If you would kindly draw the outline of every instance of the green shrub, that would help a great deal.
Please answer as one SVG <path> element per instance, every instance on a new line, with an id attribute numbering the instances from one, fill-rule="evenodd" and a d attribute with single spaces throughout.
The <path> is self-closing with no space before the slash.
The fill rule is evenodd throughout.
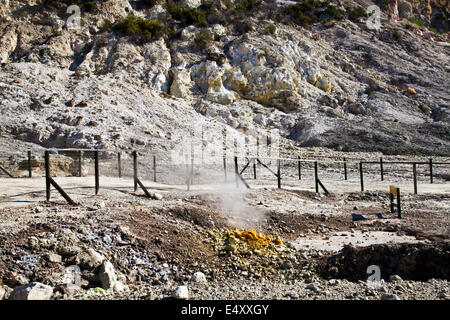
<path id="1" fill-rule="evenodd" d="M 298 2 L 294 5 L 288 6 L 286 10 L 288 15 L 293 19 L 296 24 L 307 27 L 309 24 L 314 23 L 319 21 L 318 16 L 324 12 L 329 16 L 334 19 L 340 20 L 345 17 L 345 12 L 338 8 L 325 2 L 317 0 L 306 0 L 308 1 Z"/>
<path id="2" fill-rule="evenodd" d="M 205 11 L 201 9 L 197 8 L 190 8 L 186 6 L 180 2 L 175 2 L 172 0 L 167 1 L 167 9 L 171 16 L 176 20 L 181 21 L 184 26 L 192 25 L 196 25 L 200 27 L 207 27 L 208 23 L 207 22 L 206 15 L 207 15 Z"/>
<path id="3" fill-rule="evenodd" d="M 206 30 L 202 30 L 195 36 L 194 41 L 195 44 L 198 48 L 203 49 L 207 48 L 213 41 L 213 39 L 210 33 Z"/>
<path id="4" fill-rule="evenodd" d="M 106 32 L 110 30 L 112 25 L 111 21 L 109 19 L 105 19 L 103 22 L 103 23 L 100 29 L 101 29 L 102 32 Z"/>
<path id="5" fill-rule="evenodd" d="M 116 28 L 119 32 L 127 36 L 133 37 L 144 42 L 154 40 L 159 38 L 163 36 L 166 30 L 166 26 L 160 22 L 155 20 L 149 20 L 131 15 L 127 17 L 122 19 L 117 23 Z"/>
<path id="6" fill-rule="evenodd" d="M 239 11 L 252 11 L 260 8 L 262 3 L 262 1 L 260 0 L 240 0 L 242 1 L 237 1 L 234 8 Z"/>
<path id="7" fill-rule="evenodd" d="M 253 30 L 253 26 L 251 22 L 249 21 L 235 21 L 235 29 L 238 33 L 243 34 L 245 34 Z"/>
<path id="8" fill-rule="evenodd" d="M 375 3 L 377 5 L 381 8 L 382 11 L 388 11 L 389 9 L 389 4 L 390 0 L 376 0 Z"/>
<path id="9" fill-rule="evenodd" d="M 435 28 L 430 28 L 429 30 L 434 33 L 441 36 L 445 36 L 445 34 L 441 33 Z"/>
<path id="10" fill-rule="evenodd" d="M 367 17 L 367 13 L 365 9 L 361 7 L 347 7 L 346 10 L 348 15 L 350 19 L 355 21 L 363 17 Z"/>
<path id="11" fill-rule="evenodd" d="M 337 20 L 341 20 L 345 18 L 345 11 L 336 7 L 336 6 L 328 4 L 325 9 L 326 13 L 331 17 Z"/>
<path id="12" fill-rule="evenodd" d="M 84 8 L 86 11 L 91 13 L 97 10 L 97 6 L 95 2 L 93 1 L 88 1 L 84 4 Z"/>
<path id="13" fill-rule="evenodd" d="M 420 28 L 422 28 L 425 24 L 422 20 L 411 17 L 411 18 L 408 19 L 408 22 L 419 27 Z"/>
<path id="14" fill-rule="evenodd" d="M 264 34 L 270 35 L 274 35 L 276 31 L 276 29 L 275 25 L 271 24 L 267 26 L 264 30 Z"/>
<path id="15" fill-rule="evenodd" d="M 140 0 L 145 4 L 146 4 L 150 6 L 154 6 L 154 5 L 163 3 L 164 0 Z"/>

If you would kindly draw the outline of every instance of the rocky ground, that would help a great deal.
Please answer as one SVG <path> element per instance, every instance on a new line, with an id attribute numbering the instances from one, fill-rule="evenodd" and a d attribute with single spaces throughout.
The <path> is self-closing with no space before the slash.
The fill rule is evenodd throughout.
<path id="1" fill-rule="evenodd" d="M 263 188 L 226 194 L 222 191 L 160 191 L 153 189 L 154 199 L 143 198 L 129 190 L 104 190 L 96 198 L 88 189 L 77 197 L 78 205 L 73 207 L 59 201 L 52 203 L 41 202 L 21 207 L 4 207 L 0 212 L 0 241 L 1 245 L 0 276 L 6 299 L 31 298 L 35 295 L 53 299 L 150 299 L 187 298 L 180 286 L 187 286 L 189 299 L 448 299 L 449 259 L 449 192 L 441 194 L 404 195 L 403 220 L 389 213 L 387 192 L 344 193 L 318 196 L 313 192 Z M 252 229 L 267 237 L 264 243 L 247 241 L 237 230 Z M 378 264 L 381 272 L 381 282 L 368 281 L 367 267 Z M 35 282 L 48 286 L 27 291 L 22 286 Z"/>
<path id="2" fill-rule="evenodd" d="M 380 182 L 378 165 L 366 167 L 366 192 L 359 192 L 358 161 L 430 161 L 450 161 L 449 110 L 448 2 L 436 1 L 383 1 L 138 1 L 120 0 L 94 1 L 75 0 L 59 1 L 0 0 L 0 165 L 18 179 L 0 178 L 0 299 L 317 299 L 449 299 L 449 167 L 435 165 L 434 184 L 429 183 L 429 172 L 425 164 L 418 165 L 419 195 L 412 194 L 411 164 L 386 168 L 386 181 Z M 233 158 L 238 155 L 240 169 L 256 154 L 275 171 L 277 157 L 282 157 L 283 189 L 276 189 L 273 174 L 258 165 L 258 181 L 252 181 L 251 167 L 244 174 L 252 189 L 235 188 Z M 51 202 L 44 202 L 43 149 L 51 149 L 52 173 L 78 203 L 69 207 L 54 191 Z M 151 200 L 133 192 L 130 150 L 139 150 L 139 175 L 152 193 Z M 388 184 L 398 184 L 403 191 L 403 219 L 389 213 Z M 93 157 L 92 148 L 100 149 L 102 188 L 99 196 L 93 197 Z M 314 193 L 312 161 L 320 159 L 319 177 L 331 191 L 330 196 Z M 180 157 L 195 153 L 194 186 L 186 192 L 186 169 Z M 379 30 L 370 27 L 369 5 L 381 6 Z M 219 163 L 203 165 L 203 151 L 212 150 Z M 117 179 L 117 154 L 123 152 L 124 179 Z M 31 150 L 34 179 L 27 179 L 27 149 Z M 228 184 L 223 183 L 222 155 L 228 156 Z M 60 149 L 85 148 L 79 177 L 78 152 Z M 303 179 L 298 181 L 296 157 L 303 158 Z M 349 160 L 349 181 L 343 181 L 343 157 Z M 152 155 L 158 158 L 157 183 L 153 183 Z M 378 273 L 372 266 L 379 266 L 381 281 L 365 281 Z M 80 26 L 69 23 L 79 10 Z"/>

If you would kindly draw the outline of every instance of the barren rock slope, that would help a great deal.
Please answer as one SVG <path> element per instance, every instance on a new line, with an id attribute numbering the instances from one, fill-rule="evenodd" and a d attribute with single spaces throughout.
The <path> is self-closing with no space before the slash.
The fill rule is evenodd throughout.
<path id="1" fill-rule="evenodd" d="M 153 146 L 159 138 L 176 140 L 175 131 L 186 133 L 194 127 L 213 123 L 221 130 L 227 126 L 243 135 L 256 136 L 261 130 L 279 129 L 282 136 L 301 146 L 322 146 L 344 151 L 372 150 L 393 153 L 449 154 L 449 47 L 445 15 L 449 6 L 438 1 L 396 1 L 398 8 L 392 11 L 385 1 L 227 1 L 205 1 L 197 8 L 189 8 L 201 2 L 145 1 L 16 1 L 2 0 L 0 27 L 0 134 L 47 147 L 128 147 L 132 145 Z M 366 14 L 354 8 L 381 5 L 381 29 L 368 29 Z M 68 6 L 78 5 L 81 24 L 69 24 L 78 11 Z"/>

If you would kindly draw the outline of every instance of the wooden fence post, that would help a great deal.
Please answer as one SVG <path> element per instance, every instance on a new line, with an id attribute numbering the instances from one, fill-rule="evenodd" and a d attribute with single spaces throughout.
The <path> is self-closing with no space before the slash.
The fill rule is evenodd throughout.
<path id="1" fill-rule="evenodd" d="M 364 192 L 364 186 L 363 171 L 363 162 L 360 162 L 359 166 L 360 172 L 360 179 L 361 187 L 361 191 Z"/>
<path id="2" fill-rule="evenodd" d="M 298 157 L 298 176 L 300 181 L 301 179 L 301 159 L 300 161 L 301 157 L 299 155 Z"/>
<path id="3" fill-rule="evenodd" d="M 118 173 L 120 179 L 122 177 L 121 162 L 121 152 L 118 152 L 117 157 L 118 155 Z"/>
<path id="4" fill-rule="evenodd" d="M 190 174 L 189 163 L 189 159 L 187 154 L 185 154 L 185 159 L 186 175 L 186 179 L 187 189 L 189 192 L 190 188 Z"/>
<path id="5" fill-rule="evenodd" d="M 413 176 L 414 190 L 414 194 L 417 194 L 417 178 L 416 163 L 413 163 Z"/>
<path id="6" fill-rule="evenodd" d="M 281 161 L 282 160 L 278 159 L 277 164 L 277 178 L 278 188 L 281 188 Z"/>
<path id="7" fill-rule="evenodd" d="M 78 173 L 79 177 L 82 177 L 82 159 L 83 153 L 80 149 L 78 152 Z"/>
<path id="8" fill-rule="evenodd" d="M 29 150 L 28 153 L 28 167 L 29 175 L 28 173 L 29 178 L 32 178 L 32 163 L 31 154 L 31 150 Z"/>
<path id="9" fill-rule="evenodd" d="M 137 152 L 135 151 L 133 151 L 133 168 L 134 184 L 134 190 L 136 193 L 137 189 Z"/>
<path id="10" fill-rule="evenodd" d="M 318 163 L 316 160 L 314 163 L 315 179 L 315 190 L 317 194 L 319 191 L 318 174 Z"/>
<path id="11" fill-rule="evenodd" d="M 344 178 L 347 182 L 348 179 L 347 172 L 347 160 L 345 156 L 344 159 Z"/>
<path id="12" fill-rule="evenodd" d="M 153 155 L 153 161 L 154 177 L 154 182 L 158 181 L 157 180 L 156 175 L 156 155 Z"/>
<path id="13" fill-rule="evenodd" d="M 236 155 L 234 158 L 235 172 L 236 178 L 235 176 L 236 180 L 236 185 L 238 188 L 239 184 L 238 183 L 239 179 L 238 174 L 239 176 L 238 165 L 238 158 Z"/>
<path id="14" fill-rule="evenodd" d="M 98 150 L 96 150 L 94 151 L 95 165 L 95 195 L 98 195 L 99 189 L 99 159 Z"/>
<path id="15" fill-rule="evenodd" d="M 46 195 L 47 201 L 50 201 L 51 192 L 50 177 L 50 166 L 49 151 L 46 150 L 44 153 L 45 163 L 46 184 Z"/>
<path id="16" fill-rule="evenodd" d="M 226 156 L 224 156 L 223 159 L 223 166 L 224 170 L 225 182 L 227 182 L 227 165 Z"/>
<path id="17" fill-rule="evenodd" d="M 433 184 L 433 165 L 432 158 L 430 158 L 429 161 L 430 178 L 430 183 Z"/>

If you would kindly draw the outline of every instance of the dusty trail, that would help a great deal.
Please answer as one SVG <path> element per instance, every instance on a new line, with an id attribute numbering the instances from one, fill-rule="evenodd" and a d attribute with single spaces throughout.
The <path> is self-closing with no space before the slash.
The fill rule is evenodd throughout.
<path id="1" fill-rule="evenodd" d="M 0 178 L 0 209 L 5 207 L 26 205 L 45 200 L 45 178 L 36 177 L 34 178 L 19 178 L 15 179 L 5 178 Z M 93 175 L 86 177 L 56 177 L 55 179 L 60 186 L 75 200 L 92 195 L 95 184 L 95 179 Z M 129 194 L 134 193 L 133 186 L 133 178 L 128 178 L 100 177 L 100 194 L 112 192 L 116 193 Z M 364 182 L 365 187 L 365 191 L 388 191 L 389 185 L 394 184 L 401 188 L 402 194 L 412 194 L 414 190 L 412 182 L 408 181 L 393 182 L 388 180 L 382 181 L 368 180 Z M 324 181 L 326 187 L 332 193 L 339 193 L 360 192 L 360 182 L 356 179 L 352 179 L 347 181 Z M 421 194 L 435 194 L 450 195 L 450 182 L 425 183 L 421 181 L 418 186 L 418 192 Z M 314 181 L 304 179 L 300 181 L 294 181 L 291 179 L 283 182 L 282 188 L 286 190 L 298 191 L 302 190 L 307 191 L 314 191 Z M 165 193 L 173 191 L 186 191 L 186 185 L 169 185 L 146 180 L 141 180 L 148 189 Z M 195 184 L 191 186 L 191 191 L 196 192 L 211 192 L 219 190 L 223 187 L 224 183 L 217 184 Z M 249 179 L 248 182 L 252 189 L 271 188 L 276 189 L 276 181 L 265 180 L 264 182 Z M 59 201 L 63 199 L 57 191 L 52 188 L 52 199 Z M 235 182 L 227 182 L 231 189 Z M 137 193 L 140 194 L 143 192 L 139 189 Z M 241 182 L 239 187 L 243 188 Z"/>

